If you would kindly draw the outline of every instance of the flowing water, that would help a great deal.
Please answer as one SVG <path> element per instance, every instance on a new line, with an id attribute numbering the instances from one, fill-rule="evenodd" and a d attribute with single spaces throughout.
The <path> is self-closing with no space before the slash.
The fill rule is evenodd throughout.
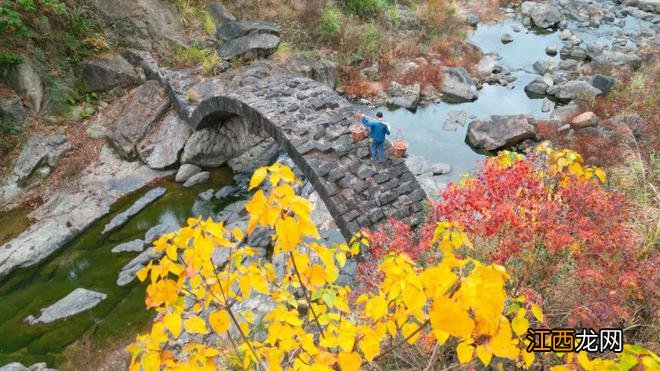
<path id="1" fill-rule="evenodd" d="M 540 59 L 552 59 L 558 61 L 560 56 L 551 57 L 545 54 L 545 47 L 550 46 L 561 47 L 561 41 L 557 33 L 537 33 L 526 29 L 519 20 L 510 19 L 496 24 L 480 24 L 477 29 L 468 35 L 468 39 L 487 53 L 497 53 L 502 57 L 498 63 L 510 70 L 517 79 L 508 87 L 484 84 L 482 89 L 478 91 L 478 98 L 475 102 L 459 103 L 439 102 L 420 107 L 414 112 L 404 109 L 393 109 L 386 107 L 379 107 L 369 112 L 380 110 L 384 112 L 384 120 L 395 125 L 390 139 L 405 139 L 409 145 L 409 153 L 420 155 L 433 162 L 444 162 L 452 165 L 452 171 L 440 177 L 442 182 L 457 181 L 466 173 L 470 173 L 484 156 L 472 150 L 465 142 L 467 124 L 454 131 L 443 130 L 443 123 L 451 111 L 464 111 L 471 119 L 494 115 L 532 114 L 535 118 L 546 118 L 548 114 L 541 111 L 543 99 L 529 99 L 524 90 L 525 85 L 539 76 L 533 70 L 533 63 Z M 515 41 L 504 45 L 500 40 L 503 33 L 510 33 Z M 517 26 L 523 31 L 513 32 L 513 26 Z"/>
<path id="2" fill-rule="evenodd" d="M 0 365 L 16 361 L 29 365 L 38 362 L 47 362 L 51 367 L 60 365 L 63 361 L 65 348 L 88 336 L 95 346 L 101 347 L 111 341 L 124 340 L 140 329 L 148 325 L 151 314 L 144 307 L 144 285 L 133 283 L 123 287 L 117 286 L 115 282 L 122 267 L 138 253 L 113 254 L 110 250 L 117 244 L 135 239 L 141 239 L 149 228 L 159 224 L 183 225 L 188 217 L 201 215 L 205 217 L 216 214 L 225 205 L 217 201 L 204 202 L 196 197 L 198 193 L 209 188 L 217 189 L 231 183 L 232 172 L 227 167 L 214 172 L 211 181 L 196 187 L 186 188 L 170 181 L 161 185 L 168 189 L 165 195 L 147 207 L 120 229 L 104 236 L 100 233 L 104 226 L 116 213 L 125 209 L 149 189 L 144 189 L 125 197 L 113 206 L 112 212 L 54 255 L 49 260 L 34 267 L 14 272 L 0 284 Z M 79 286 L 107 294 L 107 298 L 94 308 L 71 317 L 48 324 L 28 325 L 22 321 L 31 314 L 38 317 L 39 309 L 50 305 L 62 298 Z"/>

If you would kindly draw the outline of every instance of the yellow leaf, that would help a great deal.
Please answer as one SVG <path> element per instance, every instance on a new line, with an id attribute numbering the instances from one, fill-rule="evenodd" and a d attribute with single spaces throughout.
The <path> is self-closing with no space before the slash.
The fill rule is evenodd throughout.
<path id="1" fill-rule="evenodd" d="M 137 278 L 142 282 L 145 280 L 148 273 L 151 268 L 150 265 L 139 270 L 136 274 Z"/>
<path id="2" fill-rule="evenodd" d="M 540 306 L 536 304 L 532 304 L 531 307 L 531 309 L 532 313 L 537 320 L 542 323 L 544 318 L 542 310 Z"/>
<path id="3" fill-rule="evenodd" d="M 419 325 L 414 323 L 406 323 L 401 327 L 401 331 L 404 338 L 408 338 L 411 334 L 419 328 Z M 420 332 L 417 332 L 414 336 L 410 337 L 407 341 L 410 345 L 416 343 L 419 338 L 419 336 Z"/>
<path id="4" fill-rule="evenodd" d="M 591 361 L 588 357 L 586 353 L 587 352 L 582 351 L 577 353 L 577 359 L 581 367 L 588 371 L 593 370 L 593 365 Z"/>
<path id="5" fill-rule="evenodd" d="M 244 237 L 244 235 L 241 229 L 237 228 L 233 228 L 232 233 L 234 237 L 237 241 L 242 241 Z"/>
<path id="6" fill-rule="evenodd" d="M 458 231 L 452 231 L 451 234 L 451 242 L 454 247 L 454 248 L 458 248 L 462 246 L 464 238 L 464 236 L 462 232 Z"/>
<path id="7" fill-rule="evenodd" d="M 529 321 L 525 318 L 526 310 L 524 309 L 520 309 L 517 314 L 515 318 L 512 320 L 511 325 L 513 330 L 517 335 L 521 336 L 526 333 L 529 327 Z"/>
<path id="8" fill-rule="evenodd" d="M 606 178 L 607 180 L 606 174 L 603 170 L 599 168 L 595 168 L 594 172 L 596 176 L 597 176 L 601 183 L 606 183 Z"/>
<path id="9" fill-rule="evenodd" d="M 522 353 L 521 354 L 522 358 L 525 364 L 525 367 L 528 368 L 533 364 L 535 358 L 535 354 L 532 352 L 528 352 L 524 350 L 520 352 Z"/>
<path id="10" fill-rule="evenodd" d="M 212 328 L 216 333 L 220 334 L 224 334 L 228 330 L 230 323 L 230 316 L 226 310 L 213 311 L 209 316 L 209 322 Z"/>
<path id="11" fill-rule="evenodd" d="M 310 285 L 314 288 L 320 287 L 326 283 L 327 276 L 325 271 L 319 264 L 314 264 L 306 273 L 309 279 Z"/>
<path id="12" fill-rule="evenodd" d="M 559 158 L 559 161 L 558 159 L 557 164 L 560 170 L 564 168 L 564 167 L 568 165 L 568 161 L 566 159 L 562 157 L 563 158 Z"/>
<path id="13" fill-rule="evenodd" d="M 441 330 L 435 329 L 434 328 L 433 333 L 439 345 L 443 345 L 448 339 L 449 338 L 449 334 Z"/>
<path id="14" fill-rule="evenodd" d="M 383 317 L 387 312 L 387 302 L 382 296 L 376 296 L 370 299 L 369 299 L 365 307 L 365 313 L 368 317 L 372 319 L 377 320 Z"/>
<path id="15" fill-rule="evenodd" d="M 164 320 L 165 327 L 170 331 L 175 338 L 178 338 L 181 332 L 181 318 L 180 314 L 170 312 L 165 315 Z"/>
<path id="16" fill-rule="evenodd" d="M 177 251 L 177 246 L 173 244 L 169 244 L 166 248 L 166 253 L 167 257 L 173 261 L 177 261 L 178 260 Z"/>
<path id="17" fill-rule="evenodd" d="M 249 188 L 248 190 L 251 190 L 256 187 L 260 185 L 266 179 L 267 173 L 267 169 L 266 167 L 263 167 L 256 169 L 250 181 Z"/>
<path id="18" fill-rule="evenodd" d="M 362 358 L 358 353 L 354 352 L 345 352 L 343 351 L 338 354 L 337 361 L 342 371 L 349 371 L 360 370 L 362 362 Z"/>
<path id="19" fill-rule="evenodd" d="M 496 334 L 491 339 L 488 345 L 490 350 L 496 355 L 503 358 L 514 359 L 519 355 L 519 349 L 514 344 L 513 342 L 510 325 L 507 319 L 503 316 L 501 316 L 500 325 Z"/>
<path id="20" fill-rule="evenodd" d="M 342 251 L 341 251 L 337 253 L 336 256 L 337 261 L 340 268 L 343 268 L 345 264 L 347 259 L 346 257 L 346 253 Z"/>
<path id="21" fill-rule="evenodd" d="M 208 332 L 205 321 L 201 317 L 197 316 L 192 316 L 184 321 L 184 327 L 186 331 L 192 334 L 198 333 L 199 334 L 205 334 Z"/>
<path id="22" fill-rule="evenodd" d="M 458 359 L 461 364 L 463 364 L 467 363 L 471 361 L 473 357 L 473 353 L 474 349 L 472 345 L 470 343 L 466 342 L 461 342 L 456 348 Z"/>
<path id="23" fill-rule="evenodd" d="M 476 354 L 479 359 L 484 365 L 484 366 L 488 366 L 492 358 L 492 353 L 487 349 L 481 345 L 476 346 Z"/>
<path id="24" fill-rule="evenodd" d="M 431 325 L 434 330 L 440 330 L 454 336 L 465 338 L 469 337 L 475 326 L 474 322 L 470 317 L 467 311 L 457 303 L 443 296 L 435 299 L 430 312 L 430 319 Z"/>
<path id="25" fill-rule="evenodd" d="M 376 338 L 376 336 L 372 336 L 366 335 L 359 343 L 360 348 L 365 357 L 366 360 L 370 362 L 377 356 L 380 351 L 380 346 L 379 342 Z"/>
<path id="26" fill-rule="evenodd" d="M 570 371 L 570 370 L 567 366 L 561 365 L 555 365 L 557 366 L 552 366 L 550 369 L 550 371 Z"/>
<path id="27" fill-rule="evenodd" d="M 142 368 L 146 371 L 158 371 L 160 368 L 160 357 L 158 353 L 157 352 L 151 351 L 144 356 L 141 361 Z"/>

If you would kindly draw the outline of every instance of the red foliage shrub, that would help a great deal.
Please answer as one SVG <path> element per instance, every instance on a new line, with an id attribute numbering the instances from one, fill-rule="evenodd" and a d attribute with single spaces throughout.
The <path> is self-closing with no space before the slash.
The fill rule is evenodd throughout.
<path id="1" fill-rule="evenodd" d="M 460 223 L 474 243 L 477 253 L 485 258 L 504 265 L 512 276 L 512 283 L 523 292 L 540 294 L 546 307 L 554 309 L 549 311 L 551 324 L 594 327 L 619 326 L 634 316 L 634 303 L 643 298 L 652 298 L 658 279 L 653 265 L 659 262 L 657 255 L 643 257 L 639 255 L 635 236 L 628 224 L 631 216 L 631 203 L 620 194 L 601 187 L 596 180 L 581 180 L 565 173 L 552 176 L 538 168 L 539 158 L 516 160 L 509 167 L 503 167 L 494 159 L 486 160 L 474 176 L 458 184 L 450 184 L 441 194 L 442 202 L 432 203 L 427 222 L 415 233 L 403 223 L 390 220 L 387 226 L 371 233 L 371 252 L 376 258 L 390 251 L 401 251 L 424 265 L 437 257 L 429 248 L 435 226 L 438 221 L 446 220 Z"/>

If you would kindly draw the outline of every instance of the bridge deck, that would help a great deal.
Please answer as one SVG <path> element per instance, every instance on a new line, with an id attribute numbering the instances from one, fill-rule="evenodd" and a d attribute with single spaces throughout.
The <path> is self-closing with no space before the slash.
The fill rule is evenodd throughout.
<path id="1" fill-rule="evenodd" d="M 391 217 L 418 225 L 423 219 L 423 202 L 426 195 L 402 159 L 390 158 L 380 165 L 370 161 L 369 139 L 354 143 L 351 138 L 349 114 L 355 110 L 350 102 L 325 85 L 310 79 L 285 73 L 274 74 L 262 65 L 253 66 L 238 74 L 229 82 L 218 79 L 208 79 L 178 71 L 161 70 L 152 60 L 144 59 L 143 64 L 148 77 L 158 79 L 163 84 L 181 117 L 195 129 L 218 122 L 218 118 L 229 115 L 238 115 L 246 117 L 255 130 L 261 127 L 283 147 L 312 183 L 326 205 L 345 238 L 349 238 L 362 227 L 371 228 Z"/>

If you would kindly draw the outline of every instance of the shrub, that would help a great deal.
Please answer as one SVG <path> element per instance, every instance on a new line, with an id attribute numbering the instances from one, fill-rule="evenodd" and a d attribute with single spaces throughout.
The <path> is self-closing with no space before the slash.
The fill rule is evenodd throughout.
<path id="1" fill-rule="evenodd" d="M 23 59 L 22 58 L 19 54 L 9 51 L 4 51 L 0 52 L 0 68 L 8 68 L 17 65 L 21 63 Z"/>
<path id="2" fill-rule="evenodd" d="M 344 17 L 340 10 L 336 8 L 325 8 L 322 13 L 318 24 L 315 30 L 316 35 L 322 40 L 327 41 L 336 38 L 338 33 L 342 26 L 344 21 Z"/>
<path id="3" fill-rule="evenodd" d="M 569 150 L 556 151 L 542 147 L 540 158 L 532 154 L 528 160 L 507 152 L 486 161 L 473 178 L 466 178 L 459 184 L 450 184 L 441 194 L 442 202 L 433 205 L 428 225 L 424 227 L 418 242 L 406 247 L 392 246 L 389 238 L 382 238 L 382 232 L 373 233 L 377 238 L 371 248 L 387 251 L 394 249 L 415 250 L 414 256 L 424 256 L 429 250 L 429 234 L 437 221 L 452 220 L 464 225 L 467 234 L 480 244 L 479 254 L 484 259 L 505 265 L 512 274 L 515 285 L 530 292 L 538 292 L 544 301 L 544 305 L 556 313 L 551 319 L 553 325 L 612 326 L 631 321 L 641 300 L 653 298 L 652 288 L 657 280 L 653 267 L 658 261 L 657 253 L 638 249 L 636 241 L 637 237 L 630 225 L 631 203 L 621 194 L 603 189 L 595 179 L 606 180 L 603 170 L 583 165 L 581 156 Z"/>
<path id="4" fill-rule="evenodd" d="M 383 35 L 380 29 L 373 23 L 363 23 L 350 28 L 347 33 L 345 42 L 348 43 L 349 48 L 346 54 L 345 58 L 349 64 L 360 62 L 369 57 L 377 55 L 383 45 Z"/>
<path id="5" fill-rule="evenodd" d="M 532 321 L 543 321 L 543 314 L 539 306 L 527 302 L 524 297 L 508 297 L 504 286 L 509 277 L 504 268 L 495 264 L 485 265 L 464 255 L 465 249 L 473 247 L 456 222 L 438 222 L 429 243 L 443 255 L 441 260 L 426 268 L 419 268 L 404 254 L 383 255 L 378 268 L 382 276 L 375 290 L 362 294 L 354 301 L 347 299 L 352 288 L 335 284 L 339 271 L 348 258 L 370 243 L 359 233 L 350 242 L 329 248 L 306 240 L 320 238 L 310 216 L 312 206 L 309 201 L 296 195 L 293 186 L 299 183 L 290 168 L 276 164 L 256 170 L 250 182 L 250 190 L 270 179 L 270 194 L 258 190 L 246 205 L 249 216 L 247 236 L 258 227 L 272 232 L 275 257 L 282 256 L 283 265 L 278 268 L 261 260 L 257 249 L 240 245 L 247 237 L 242 229 L 227 230 L 223 222 L 191 218 L 181 230 L 161 236 L 154 244 L 155 251 L 165 254 L 157 263 L 153 261 L 135 274 L 140 281 L 150 280 L 145 301 L 148 308 L 156 308 L 158 315 L 149 333 L 139 336 L 127 349 L 131 354 L 131 369 L 216 369 L 220 367 L 280 369 L 358 370 L 380 361 L 405 343 L 452 349 L 451 362 L 456 361 L 468 368 L 506 360 L 508 365 L 529 368 L 537 355 L 523 351 L 527 344 L 523 336 Z M 627 346 L 621 358 L 634 357 L 650 367 L 657 367 L 657 355 L 643 348 Z M 583 353 L 578 357 L 579 365 L 597 365 L 618 366 L 617 361 L 590 359 Z M 272 302 L 261 319 L 252 301 L 257 295 Z M 223 264 L 212 258 L 218 249 L 227 257 Z M 227 352 L 220 341 L 234 349 Z M 563 359 L 570 364 L 574 358 L 570 356 Z M 180 350 L 177 355 L 172 350 L 172 345 Z M 169 343 L 183 341 L 182 346 Z"/>
<path id="6" fill-rule="evenodd" d="M 403 343 L 416 343 L 424 331 L 440 346 L 446 344 L 457 352 L 454 358 L 465 364 L 472 361 L 476 353 L 483 364 L 489 364 L 492 357 L 508 359 L 529 367 L 535 355 L 520 350 L 525 346 L 521 338 L 530 322 L 543 318 L 539 307 L 531 306 L 529 312 L 519 309 L 505 316 L 508 300 L 504 287 L 508 275 L 501 266 L 482 264 L 469 258 L 459 259 L 455 252 L 469 242 L 454 223 L 438 223 L 433 242 L 443 252 L 445 259 L 426 269 L 416 268 L 411 260 L 403 254 L 384 256 L 379 267 L 383 277 L 375 291 L 363 294 L 354 302 L 348 301 L 349 287 L 335 284 L 339 271 L 349 257 L 360 251 L 360 244 L 369 244 L 359 234 L 351 243 L 328 248 L 315 242 L 304 243 L 303 239 L 319 237 L 310 217 L 311 203 L 295 194 L 292 186 L 298 182 L 289 168 L 276 164 L 270 167 L 257 169 L 250 182 L 251 190 L 269 178 L 273 190 L 268 194 L 258 190 L 246 205 L 249 216 L 247 236 L 258 227 L 272 230 L 274 246 L 273 256 L 283 256 L 282 269 L 260 260 L 257 249 L 239 246 L 245 239 L 245 232 L 237 228 L 230 231 L 220 222 L 190 218 L 180 231 L 163 236 L 155 242 L 155 250 L 166 255 L 157 262 L 151 262 L 136 274 L 141 281 L 149 279 L 146 302 L 147 308 L 156 308 L 159 314 L 149 334 L 139 336 L 128 349 L 132 354 L 132 366 L 146 369 L 212 366 L 221 352 L 208 344 L 190 340 L 183 348 L 183 357 L 177 357 L 166 347 L 167 341 L 179 338 L 184 331 L 192 335 L 215 334 L 228 341 L 236 352 L 227 354 L 225 363 L 238 363 L 239 367 L 309 369 L 307 368 L 354 370 L 381 359 Z M 260 319 L 248 303 L 256 295 L 263 295 L 273 300 L 273 307 Z M 216 248 L 227 252 L 228 262 L 220 267 L 211 258 Z M 522 298 L 513 301 L 525 306 Z"/>
<path id="7" fill-rule="evenodd" d="M 387 4 L 387 0 L 344 0 L 344 3 L 347 9 L 353 13 L 359 16 L 367 18 L 371 18 L 376 16 L 380 14 L 385 8 Z"/>
<path id="8" fill-rule="evenodd" d="M 26 23 L 27 18 L 36 14 L 42 14 L 50 11 L 56 14 L 63 14 L 67 9 L 66 3 L 56 0 L 19 0 L 15 1 L 3 0 L 0 3 L 0 34 L 15 35 L 22 37 L 26 37 L 30 35 L 30 31 Z"/>

